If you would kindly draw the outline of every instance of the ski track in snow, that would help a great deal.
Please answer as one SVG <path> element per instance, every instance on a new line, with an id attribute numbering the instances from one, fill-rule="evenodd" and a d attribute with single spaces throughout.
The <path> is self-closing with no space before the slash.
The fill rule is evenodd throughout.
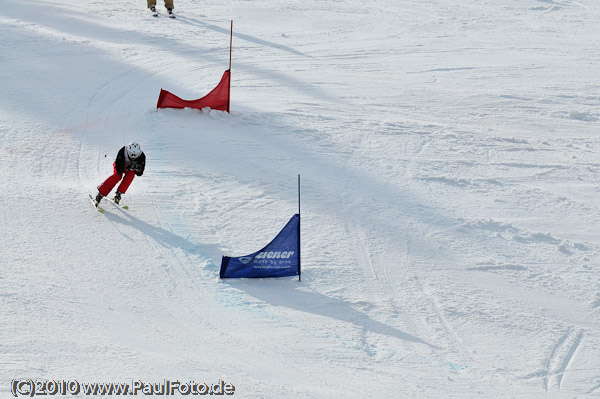
<path id="1" fill-rule="evenodd" d="M 575 331 L 569 330 L 562 336 L 554 347 L 547 361 L 548 372 L 544 380 L 546 389 L 550 390 L 554 385 L 559 391 L 562 387 L 564 378 L 574 358 L 582 343 L 584 333 L 581 331 Z"/>
<path id="2" fill-rule="evenodd" d="M 142 2 L 84 0 L 67 6 L 53 0 L 6 0 L 0 12 L 0 71 L 4 95 L 0 100 L 0 177 L 6 184 L 0 195 L 0 260 L 0 396 L 8 395 L 12 378 L 77 379 L 83 381 L 160 381 L 166 378 L 214 382 L 221 378 L 236 385 L 235 397 L 272 398 L 405 397 L 481 398 L 596 397 L 600 394 L 600 234 L 599 175 L 599 6 L 595 1 L 508 0 L 492 3 L 442 1 L 263 1 L 217 4 L 176 1 L 177 20 L 149 16 Z M 302 174 L 303 279 L 219 281 L 220 256 L 252 253 L 273 238 L 297 207 L 296 174 Z M 105 203 L 105 215 L 94 211 L 86 197 L 110 174 L 117 149 L 132 140 L 140 142 L 148 158 L 147 170 L 123 197 L 129 211 Z M 234 20 L 231 112 L 154 109 L 160 87 L 193 99 L 212 89 L 229 63 L 229 20 Z"/>

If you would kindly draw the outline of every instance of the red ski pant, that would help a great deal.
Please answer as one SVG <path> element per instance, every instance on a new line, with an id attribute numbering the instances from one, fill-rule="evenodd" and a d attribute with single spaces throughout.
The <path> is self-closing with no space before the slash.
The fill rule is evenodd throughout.
<path id="1" fill-rule="evenodd" d="M 135 176 L 135 172 L 132 170 L 128 170 L 123 174 L 117 172 L 116 168 L 116 164 L 113 164 L 114 169 L 114 173 L 105 180 L 98 188 L 99 192 L 104 196 L 107 196 L 118 182 L 121 181 L 121 182 L 117 190 L 122 193 L 125 193 L 133 180 Z"/>

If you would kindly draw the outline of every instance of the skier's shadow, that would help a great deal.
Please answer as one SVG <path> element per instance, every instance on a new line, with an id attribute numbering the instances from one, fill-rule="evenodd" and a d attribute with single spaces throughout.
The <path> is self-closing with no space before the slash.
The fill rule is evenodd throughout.
<path id="1" fill-rule="evenodd" d="M 241 280 L 223 280 L 224 283 L 236 288 L 257 299 L 278 307 L 285 307 L 304 312 L 339 320 L 356 326 L 365 332 L 370 332 L 400 339 L 412 343 L 425 345 L 435 351 L 441 348 L 420 338 L 379 321 L 375 320 L 366 314 L 356 309 L 352 304 L 340 299 L 336 299 L 303 287 L 294 281 L 266 281 L 262 279 L 255 280 L 249 279 Z M 274 283 L 278 287 L 272 287 Z"/>
<path id="2" fill-rule="evenodd" d="M 193 243 L 186 239 L 165 229 L 149 224 L 134 216 L 130 212 L 114 207 L 111 209 L 106 207 L 105 215 L 110 221 L 124 225 L 133 227 L 154 240 L 159 244 L 167 248 L 179 248 L 189 254 L 198 252 L 198 245 Z M 121 229 L 118 230 L 127 240 L 136 241 L 131 237 Z"/>

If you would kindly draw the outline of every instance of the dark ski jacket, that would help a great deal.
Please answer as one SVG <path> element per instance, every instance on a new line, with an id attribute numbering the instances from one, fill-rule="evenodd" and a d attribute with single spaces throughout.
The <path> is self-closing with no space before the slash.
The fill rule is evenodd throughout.
<path id="1" fill-rule="evenodd" d="M 121 174 L 129 170 L 134 170 L 137 176 L 142 176 L 145 168 L 145 164 L 146 158 L 144 153 L 142 152 L 140 156 L 134 160 L 130 160 L 126 152 L 126 145 L 119 150 L 115 163 L 115 167 L 117 172 Z"/>

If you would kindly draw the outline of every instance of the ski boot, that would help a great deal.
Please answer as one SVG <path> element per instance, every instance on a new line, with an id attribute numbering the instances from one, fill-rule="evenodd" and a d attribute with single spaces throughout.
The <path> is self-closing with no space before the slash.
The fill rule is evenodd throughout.
<path id="1" fill-rule="evenodd" d="M 114 198 L 114 202 L 118 205 L 119 205 L 121 198 L 122 193 L 118 191 L 117 191 Z"/>
<path id="2" fill-rule="evenodd" d="M 100 202 L 104 196 L 100 193 L 98 193 L 95 199 L 95 205 L 97 208 Z"/>
<path id="3" fill-rule="evenodd" d="M 168 14 L 170 18 L 175 18 L 175 15 L 173 13 L 173 8 L 167 8 Z"/>

